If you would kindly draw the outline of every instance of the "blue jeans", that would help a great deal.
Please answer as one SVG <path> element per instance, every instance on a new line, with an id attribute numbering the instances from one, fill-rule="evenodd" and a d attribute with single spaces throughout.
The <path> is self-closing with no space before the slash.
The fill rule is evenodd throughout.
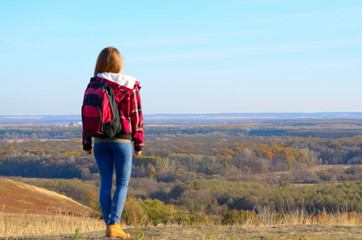
<path id="1" fill-rule="evenodd" d="M 102 142 L 94 144 L 94 153 L 101 179 L 100 196 L 100 204 L 104 220 L 108 224 L 117 224 L 120 222 L 122 213 L 126 198 L 129 180 L 131 174 L 132 162 L 132 147 L 131 143 L 120 143 Z M 112 200 L 111 198 L 113 173 L 114 167 L 116 172 L 116 189 Z"/>

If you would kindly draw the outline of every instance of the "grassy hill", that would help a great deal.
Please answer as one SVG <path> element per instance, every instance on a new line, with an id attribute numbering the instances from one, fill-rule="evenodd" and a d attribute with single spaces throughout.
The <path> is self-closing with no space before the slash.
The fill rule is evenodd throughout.
<path id="1" fill-rule="evenodd" d="M 65 214 L 77 216 L 89 216 L 93 210 L 67 197 L 52 191 L 48 190 L 24 183 L 4 178 L 0 178 L 0 205 L 3 213 L 15 213 L 38 214 Z"/>
<path id="2" fill-rule="evenodd" d="M 78 233 L 82 231 L 86 232 L 100 230 L 105 228 L 104 223 L 100 220 L 89 217 L 93 210 L 63 195 L 41 188 L 20 182 L 4 178 L 0 178 L 0 238 L 5 237 L 25 237 L 45 235 Z"/>

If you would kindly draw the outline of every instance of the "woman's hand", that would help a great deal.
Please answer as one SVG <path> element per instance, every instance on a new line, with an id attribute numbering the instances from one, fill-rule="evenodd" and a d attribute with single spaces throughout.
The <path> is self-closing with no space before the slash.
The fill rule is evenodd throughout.
<path id="1" fill-rule="evenodd" d="M 138 155 L 142 155 L 142 151 L 135 151 L 135 155 L 140 156 Z"/>
<path id="2" fill-rule="evenodd" d="M 92 154 L 92 150 L 84 150 L 88 155 Z"/>

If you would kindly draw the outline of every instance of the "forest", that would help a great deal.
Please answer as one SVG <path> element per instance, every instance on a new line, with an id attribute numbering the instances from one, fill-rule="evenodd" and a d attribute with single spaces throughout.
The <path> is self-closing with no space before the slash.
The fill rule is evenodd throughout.
<path id="1" fill-rule="evenodd" d="M 241 214 L 248 213 L 249 218 L 266 210 L 278 214 L 282 214 L 300 211 L 310 214 L 349 212 L 362 213 L 362 120 L 318 120 L 299 121 L 259 121 L 234 124 L 209 126 L 146 126 L 145 131 L 146 136 L 144 156 L 134 157 L 128 198 L 125 210 L 125 219 L 130 223 L 146 213 L 148 221 L 154 224 L 161 222 L 181 222 L 196 223 L 208 220 L 230 223 Z M 99 185 L 99 176 L 96 163 L 92 156 L 88 156 L 81 150 L 80 127 L 71 127 L 35 126 L 8 126 L 0 128 L 0 176 L 10 177 L 59 192 L 95 209 L 99 209 L 97 197 Z M 151 216 L 154 210 L 162 213 L 157 217 Z"/>

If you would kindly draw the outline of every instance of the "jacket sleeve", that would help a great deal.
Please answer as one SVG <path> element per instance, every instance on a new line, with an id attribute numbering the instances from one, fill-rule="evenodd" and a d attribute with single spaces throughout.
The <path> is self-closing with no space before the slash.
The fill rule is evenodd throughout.
<path id="1" fill-rule="evenodd" d="M 91 136 L 86 134 L 83 129 L 82 136 L 82 140 L 83 150 L 91 150 L 92 148 L 92 138 Z"/>
<path id="2" fill-rule="evenodd" d="M 132 139 L 134 142 L 134 147 L 135 151 L 142 151 L 144 144 L 144 140 L 143 121 L 143 117 L 141 105 L 141 100 L 140 96 L 139 89 L 140 88 L 136 87 L 131 94 L 130 99 L 130 113 L 132 129 Z"/>

